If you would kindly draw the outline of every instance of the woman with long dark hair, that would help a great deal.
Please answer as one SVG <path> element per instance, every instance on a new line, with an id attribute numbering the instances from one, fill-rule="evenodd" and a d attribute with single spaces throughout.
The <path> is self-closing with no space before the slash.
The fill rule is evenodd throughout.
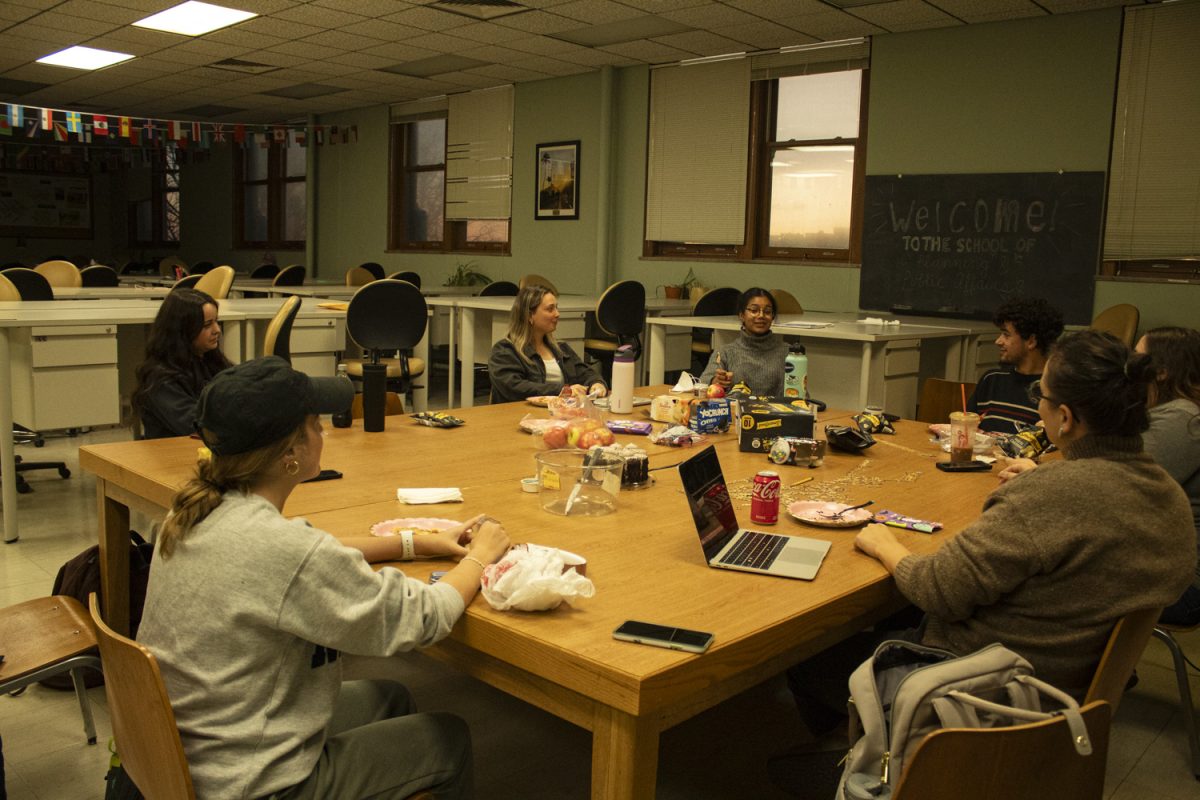
<path id="1" fill-rule="evenodd" d="M 774 296 L 766 288 L 752 287 L 738 297 L 737 312 L 742 325 L 738 339 L 723 347 L 714 349 L 708 364 L 699 379 L 701 383 L 715 383 L 727 389 L 736 383 L 748 385 L 752 394 L 760 396 L 782 396 L 788 345 L 786 341 L 771 331 L 777 308 Z"/>
<path id="2" fill-rule="evenodd" d="M 136 428 L 140 424 L 142 438 L 150 439 L 191 434 L 194 430 L 196 404 L 204 387 L 217 374 L 231 365 L 220 349 L 221 332 L 218 322 L 218 303 L 206 293 L 192 289 L 176 289 L 167 295 L 155 319 L 146 347 L 146 357 L 136 372 L 137 385 L 132 397 Z"/>

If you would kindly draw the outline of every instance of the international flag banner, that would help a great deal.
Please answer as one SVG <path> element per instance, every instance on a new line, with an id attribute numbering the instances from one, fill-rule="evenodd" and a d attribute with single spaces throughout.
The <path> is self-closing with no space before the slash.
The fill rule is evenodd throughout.
<path id="1" fill-rule="evenodd" d="M 346 140 L 345 141 L 349 143 L 357 144 L 358 139 L 357 126 L 355 125 L 349 127 Z"/>
<path id="2" fill-rule="evenodd" d="M 53 111 L 50 109 L 41 109 L 41 128 L 45 131 L 52 132 L 54 126 Z"/>
<path id="3" fill-rule="evenodd" d="M 143 124 L 142 129 L 142 134 L 145 141 L 150 142 L 155 140 L 155 128 L 154 121 L 150 119 L 146 119 Z"/>
<path id="4" fill-rule="evenodd" d="M 130 144 L 135 147 L 140 146 L 142 137 L 142 129 L 138 128 L 131 128 L 128 137 Z"/>
<path id="5" fill-rule="evenodd" d="M 26 138 L 32 139 L 37 137 L 40 129 L 40 122 L 38 118 L 31 118 L 27 120 L 25 134 Z"/>
<path id="6" fill-rule="evenodd" d="M 119 119 L 119 135 L 123 138 L 130 138 L 131 132 L 131 119 L 122 115 Z"/>
<path id="7" fill-rule="evenodd" d="M 66 126 L 68 131 L 72 133 L 81 133 L 82 129 L 82 124 L 80 112 L 68 111 L 66 114 Z"/>
<path id="8" fill-rule="evenodd" d="M 307 146 L 307 132 L 303 129 L 295 130 L 294 139 L 296 145 L 303 148 Z"/>
<path id="9" fill-rule="evenodd" d="M 259 147 L 264 149 L 268 148 L 270 144 L 270 140 L 266 132 L 254 133 L 254 137 Z"/>
<path id="10" fill-rule="evenodd" d="M 91 125 L 83 124 L 81 131 L 79 133 L 79 140 L 83 143 L 91 143 L 93 138 L 92 127 Z M 85 155 L 89 151 L 84 150 Z"/>
<path id="11" fill-rule="evenodd" d="M 245 126 L 237 123 L 234 127 L 234 141 L 239 144 L 244 144 L 246 131 L 245 130 Z"/>
<path id="12" fill-rule="evenodd" d="M 108 137 L 108 124 L 107 117 L 103 115 L 93 115 L 93 131 L 96 137 Z"/>
<path id="13" fill-rule="evenodd" d="M 54 122 L 53 127 L 54 137 L 56 141 L 63 142 L 68 140 L 68 129 L 66 123 L 60 122 Z"/>
<path id="14" fill-rule="evenodd" d="M 340 132 L 338 126 L 335 125 L 330 127 L 329 132 L 329 138 L 328 140 L 330 145 L 336 145 L 340 138 Z"/>
<path id="15" fill-rule="evenodd" d="M 12 136 L 12 127 L 7 116 L 0 117 L 0 135 L 7 136 Z"/>
<path id="16" fill-rule="evenodd" d="M 316 127 L 314 130 L 314 136 L 315 142 L 317 146 L 323 146 L 324 144 L 325 132 L 324 127 Z"/>
<path id="17" fill-rule="evenodd" d="M 273 129 L 273 138 L 276 143 L 285 143 L 287 138 L 287 129 L 282 126 L 275 126 Z"/>
<path id="18" fill-rule="evenodd" d="M 180 130 L 180 124 L 176 121 L 167 121 L 167 138 L 171 140 L 177 140 L 181 137 Z"/>
<path id="19" fill-rule="evenodd" d="M 226 139 L 225 125 L 218 123 L 212 126 L 212 141 L 220 143 L 224 143 Z"/>
<path id="20" fill-rule="evenodd" d="M 192 140 L 197 143 L 200 143 L 201 139 L 201 123 L 197 122 L 191 122 L 191 130 Z"/>
<path id="21" fill-rule="evenodd" d="M 7 111 L 7 119 L 12 129 L 21 129 L 24 125 L 24 119 L 23 106 L 16 104 L 9 104 Z"/>

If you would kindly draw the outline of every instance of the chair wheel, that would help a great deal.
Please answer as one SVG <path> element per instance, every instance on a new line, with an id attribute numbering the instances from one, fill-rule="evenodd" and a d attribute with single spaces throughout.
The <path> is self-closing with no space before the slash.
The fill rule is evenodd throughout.
<path id="1" fill-rule="evenodd" d="M 66 479 L 70 478 L 71 474 L 70 470 L 65 467 L 61 467 L 58 471 L 61 478 Z"/>
<path id="2" fill-rule="evenodd" d="M 33 491 L 32 487 L 26 482 L 18 482 L 17 490 L 19 494 L 27 494 Z"/>
<path id="3" fill-rule="evenodd" d="M 45 443 L 43 439 L 36 439 L 32 442 L 36 448 L 44 447 Z"/>

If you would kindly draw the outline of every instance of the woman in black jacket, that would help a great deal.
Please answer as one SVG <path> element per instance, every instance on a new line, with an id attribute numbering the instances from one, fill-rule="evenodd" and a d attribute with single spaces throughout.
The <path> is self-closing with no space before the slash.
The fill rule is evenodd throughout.
<path id="1" fill-rule="evenodd" d="M 489 370 L 492 389 L 492 400 L 497 403 L 521 400 L 536 396 L 556 395 L 567 385 L 585 386 L 590 394 L 603 397 L 608 391 L 600 375 L 577 355 L 569 345 L 557 342 L 554 337 L 559 317 L 556 295 L 547 287 L 530 285 L 520 291 L 513 304 L 509 331 L 506 337 L 495 344 L 489 359 Z"/>
<path id="2" fill-rule="evenodd" d="M 221 331 L 217 321 L 218 303 L 208 294 L 192 289 L 176 289 L 167 295 L 156 317 L 147 344 L 146 358 L 136 371 L 137 386 L 131 399 L 136 419 L 135 432 L 140 425 L 141 438 L 151 439 L 191 434 L 194 430 L 195 410 L 201 391 L 214 376 L 231 365 L 220 349 Z"/>

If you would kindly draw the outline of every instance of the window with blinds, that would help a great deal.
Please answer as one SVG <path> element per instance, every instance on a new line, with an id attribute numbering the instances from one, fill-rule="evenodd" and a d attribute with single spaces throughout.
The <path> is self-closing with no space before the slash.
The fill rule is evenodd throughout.
<path id="1" fill-rule="evenodd" d="M 1200 277 L 1200 133 L 1200 98 L 1195 79 L 1200 73 L 1200 5 L 1183 3 L 1126 9 L 1113 133 L 1104 253 L 1107 274 L 1172 280 Z"/>
<path id="2" fill-rule="evenodd" d="M 863 184 L 866 72 L 870 45 L 864 40 L 801 47 L 714 62 L 658 68 L 652 73 L 647 178 L 646 239 L 643 254 L 649 256 L 697 256 L 749 261 L 759 258 L 835 263 L 859 260 Z"/>

